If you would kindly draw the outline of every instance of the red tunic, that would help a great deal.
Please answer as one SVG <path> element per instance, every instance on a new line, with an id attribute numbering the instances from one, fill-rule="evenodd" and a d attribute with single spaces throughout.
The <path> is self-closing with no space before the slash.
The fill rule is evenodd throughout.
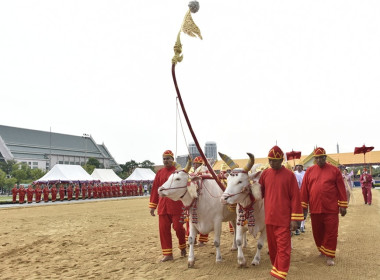
<path id="1" fill-rule="evenodd" d="M 261 176 L 259 183 L 261 184 L 262 194 L 265 200 L 265 223 L 277 226 L 289 227 L 291 220 L 296 221 L 301 221 L 304 219 L 300 199 L 299 189 L 295 175 L 289 170 L 282 166 L 278 171 L 271 168 L 264 171 Z"/>
<path id="2" fill-rule="evenodd" d="M 68 188 L 67 189 L 68 200 L 70 201 L 72 198 L 73 194 L 73 190 L 71 185 L 69 184 Z"/>
<path id="3" fill-rule="evenodd" d="M 25 202 L 25 196 L 26 192 L 25 187 L 24 189 L 23 187 L 19 189 L 19 203 L 21 204 Z"/>
<path id="4" fill-rule="evenodd" d="M 322 168 L 317 165 L 308 168 L 304 177 L 301 188 L 302 207 L 306 208 L 309 207 L 311 219 L 313 235 L 316 246 L 320 252 L 330 258 L 334 258 L 336 253 L 338 230 L 339 220 L 338 215 L 339 211 L 339 207 L 347 208 L 348 205 L 346 191 L 342 176 L 340 170 L 330 164 L 326 163 Z"/>
<path id="5" fill-rule="evenodd" d="M 59 188 L 59 191 L 60 201 L 63 201 L 65 196 L 65 189 L 63 185 L 62 184 Z"/>
<path id="6" fill-rule="evenodd" d="M 12 188 L 13 199 L 13 203 L 17 203 L 16 202 L 17 195 L 19 191 L 17 187 L 13 187 L 15 188 Z"/>
<path id="7" fill-rule="evenodd" d="M 75 185 L 75 190 L 74 188 L 75 194 L 75 199 L 78 200 L 79 198 L 80 190 L 79 185 Z"/>
<path id="8" fill-rule="evenodd" d="M 372 180 L 373 180 L 371 175 L 365 173 L 360 176 L 360 182 L 362 186 L 362 192 L 365 204 L 367 204 L 367 202 L 370 206 L 372 203 Z"/>
<path id="9" fill-rule="evenodd" d="M 36 196 L 35 200 L 37 204 L 38 203 L 41 201 L 42 190 L 38 185 L 35 190 L 35 198 Z"/>
<path id="10" fill-rule="evenodd" d="M 163 168 L 158 171 L 156 175 L 153 183 L 152 190 L 150 198 L 149 208 L 156 209 L 158 204 L 158 215 L 170 214 L 173 215 L 181 215 L 182 211 L 183 203 L 180 201 L 174 201 L 169 198 L 165 197 L 159 197 L 158 192 L 158 188 L 162 186 L 166 182 L 169 177 L 176 169 L 174 166 L 170 168 Z"/>
<path id="11" fill-rule="evenodd" d="M 32 187 L 30 187 L 26 190 L 27 196 L 27 201 L 28 203 L 32 203 L 33 200 L 34 190 Z"/>
<path id="12" fill-rule="evenodd" d="M 49 195 L 50 191 L 48 186 L 46 184 L 45 187 L 43 189 L 44 202 L 48 202 L 49 200 Z"/>
<path id="13" fill-rule="evenodd" d="M 56 200 L 57 193 L 57 189 L 54 184 L 53 187 L 51 189 L 52 198 L 52 202 L 55 202 Z"/>
<path id="14" fill-rule="evenodd" d="M 343 179 L 340 170 L 334 166 L 328 163 L 326 163 L 322 168 L 317 165 L 313 165 L 307 169 L 301 187 L 301 199 L 302 207 L 306 208 L 309 207 L 310 214 L 329 213 L 339 214 L 339 207 L 343 207 L 347 208 L 348 205 L 346 191 Z"/>
<path id="15" fill-rule="evenodd" d="M 81 187 L 82 195 L 82 199 L 86 199 L 87 186 L 84 184 L 83 183 Z"/>

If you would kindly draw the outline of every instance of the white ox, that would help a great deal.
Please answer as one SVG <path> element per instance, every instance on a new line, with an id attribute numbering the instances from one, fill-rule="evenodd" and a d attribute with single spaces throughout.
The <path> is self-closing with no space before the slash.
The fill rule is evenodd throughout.
<path id="1" fill-rule="evenodd" d="M 195 262 L 194 253 L 194 243 L 197 233 L 207 234 L 214 231 L 214 245 L 216 249 L 216 262 L 220 262 L 222 258 L 220 250 L 220 239 L 222 227 L 222 222 L 230 221 L 235 229 L 236 227 L 236 214 L 228 209 L 227 205 L 223 205 L 219 202 L 223 192 L 215 180 L 211 179 L 203 179 L 198 176 L 190 176 L 188 172 L 191 162 L 188 162 L 187 167 L 183 170 L 174 172 L 163 185 L 158 190 L 159 195 L 163 197 L 167 197 L 175 201 L 180 200 L 189 211 L 189 220 L 190 230 L 188 240 L 189 244 L 188 267 L 193 267 Z M 236 250 L 236 243 L 235 239 L 236 229 L 234 236 L 232 249 Z M 193 223 L 196 219 L 197 223 Z"/>
<path id="2" fill-rule="evenodd" d="M 266 239 L 266 231 L 264 205 L 262 197 L 260 184 L 257 182 L 261 174 L 261 171 L 256 173 L 254 170 L 257 166 L 252 167 L 254 160 L 254 156 L 248 153 L 250 158 L 249 162 L 245 168 L 236 168 L 236 166 L 230 158 L 223 154 L 219 153 L 223 160 L 233 169 L 227 180 L 227 187 L 221 199 L 222 204 L 237 204 L 236 210 L 237 216 L 237 226 L 236 241 L 238 248 L 238 263 L 240 267 L 246 267 L 246 262 L 242 248 L 243 240 L 243 236 L 247 229 L 244 225 L 246 220 L 248 223 L 248 230 L 255 238 L 260 231 L 260 236 L 257 243 L 257 251 L 251 263 L 253 265 L 259 265 L 261 258 L 261 250 Z M 253 208 L 254 226 L 252 226 L 249 216 Z M 254 173 L 247 173 L 251 168 Z"/>

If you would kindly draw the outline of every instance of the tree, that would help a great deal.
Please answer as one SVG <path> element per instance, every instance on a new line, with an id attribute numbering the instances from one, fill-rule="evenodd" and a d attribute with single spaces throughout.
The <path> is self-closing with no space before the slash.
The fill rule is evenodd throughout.
<path id="1" fill-rule="evenodd" d="M 23 181 L 28 179 L 30 173 L 30 168 L 27 164 L 23 163 L 17 163 L 12 166 L 12 171 L 11 173 L 12 177 L 16 178 L 17 182 L 17 183 L 21 183 Z"/>
<path id="2" fill-rule="evenodd" d="M 124 166 L 122 163 L 120 166 L 123 170 L 122 174 L 125 178 L 129 176 L 135 169 L 135 168 L 139 167 L 139 163 L 133 160 L 130 161 L 125 163 Z"/>
<path id="3" fill-rule="evenodd" d="M 7 175 L 10 175 L 11 174 L 13 165 L 17 164 L 18 163 L 14 160 L 9 160 L 6 162 L 0 162 L 0 169 L 4 171 Z"/>
<path id="4" fill-rule="evenodd" d="M 153 172 L 154 170 L 154 163 L 148 160 L 146 160 L 144 161 L 138 165 L 142 168 L 150 168 Z"/>
<path id="5" fill-rule="evenodd" d="M 100 166 L 100 162 L 95 158 L 91 157 L 89 158 L 88 159 L 88 160 L 86 164 L 89 165 L 95 166 L 97 168 L 101 167 Z"/>
<path id="6" fill-rule="evenodd" d="M 96 167 L 96 166 L 88 164 L 84 165 L 83 167 L 86 171 L 87 173 L 91 175 Z"/>
<path id="7" fill-rule="evenodd" d="M 39 179 L 45 175 L 47 173 L 42 170 L 37 168 L 35 169 L 31 169 L 29 173 L 30 173 L 30 178 L 34 181 L 38 180 Z"/>

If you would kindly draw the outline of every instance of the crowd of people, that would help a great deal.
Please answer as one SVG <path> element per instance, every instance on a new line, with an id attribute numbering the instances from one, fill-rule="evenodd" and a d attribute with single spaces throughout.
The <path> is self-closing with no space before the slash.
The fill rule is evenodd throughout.
<path id="1" fill-rule="evenodd" d="M 149 187 L 147 183 L 138 182 L 126 183 L 121 183 L 70 183 L 66 184 L 62 183 L 56 184 L 46 184 L 38 183 L 29 185 L 26 189 L 23 184 L 19 186 L 16 184 L 12 189 L 12 202 L 21 204 L 34 202 L 37 203 L 44 201 L 45 203 L 50 201 L 52 202 L 68 200 L 68 201 L 82 199 L 82 200 L 89 199 L 96 199 L 116 197 L 141 196 L 148 194 Z"/>

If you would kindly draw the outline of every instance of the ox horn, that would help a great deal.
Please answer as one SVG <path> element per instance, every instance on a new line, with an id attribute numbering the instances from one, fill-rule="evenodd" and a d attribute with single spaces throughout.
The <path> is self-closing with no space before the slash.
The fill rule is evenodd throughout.
<path id="1" fill-rule="evenodd" d="M 248 157 L 249 155 L 249 160 L 247 164 L 243 169 L 244 169 L 244 171 L 248 172 L 252 167 L 254 165 L 255 159 L 254 155 L 250 153 L 247 153 Z"/>
<path id="2" fill-rule="evenodd" d="M 221 158 L 231 169 L 232 170 L 236 168 L 239 168 L 239 165 L 234 162 L 230 157 L 222 153 L 218 152 L 218 153 Z"/>
<path id="3" fill-rule="evenodd" d="M 189 156 L 188 159 L 185 169 L 184 167 L 184 171 L 187 173 L 190 171 L 192 164 L 191 158 Z"/>

